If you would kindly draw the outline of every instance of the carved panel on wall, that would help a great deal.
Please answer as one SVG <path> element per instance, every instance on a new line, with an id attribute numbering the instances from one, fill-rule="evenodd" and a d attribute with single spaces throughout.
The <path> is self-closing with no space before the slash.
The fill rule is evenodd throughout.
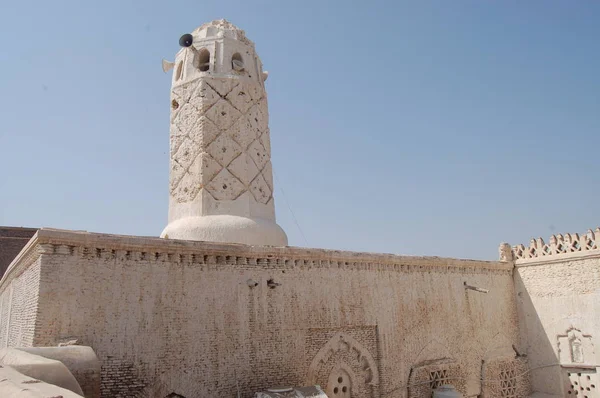
<path id="1" fill-rule="evenodd" d="M 592 335 L 584 334 L 579 330 L 571 327 L 565 334 L 557 336 L 558 342 L 558 349 L 560 361 L 561 364 L 584 364 L 586 363 L 593 364 L 595 356 L 594 346 L 592 342 Z"/>
<path id="2" fill-rule="evenodd" d="M 516 398 L 529 396 L 531 392 L 531 387 L 528 369 L 528 364 L 526 360 L 522 358 L 504 358 L 484 361 L 482 368 L 482 398 Z"/>
<path id="3" fill-rule="evenodd" d="M 465 374 L 461 365 L 453 360 L 449 359 L 442 359 L 434 361 L 428 361 L 420 365 L 415 366 L 411 369 L 409 377 L 407 398 L 414 398 L 431 397 L 434 389 L 442 385 L 447 384 L 454 386 L 456 390 L 464 394 L 466 391 Z"/>
<path id="4" fill-rule="evenodd" d="M 565 397 L 592 398 L 600 398 L 600 391 L 598 390 L 599 380 L 596 370 L 592 368 L 570 368 L 563 370 L 564 374 L 565 390 Z"/>
<path id="5" fill-rule="evenodd" d="M 329 330 L 323 330 L 318 334 L 333 335 L 319 350 L 312 360 L 308 369 L 306 385 L 318 385 L 325 386 L 325 392 L 330 398 L 371 397 L 379 397 L 379 376 L 378 365 L 372 353 L 363 344 L 346 332 L 340 331 L 333 333 Z M 374 344 L 376 340 L 375 328 L 362 330 L 361 333 Z M 323 336 L 311 340 L 312 344 L 318 342 Z"/>

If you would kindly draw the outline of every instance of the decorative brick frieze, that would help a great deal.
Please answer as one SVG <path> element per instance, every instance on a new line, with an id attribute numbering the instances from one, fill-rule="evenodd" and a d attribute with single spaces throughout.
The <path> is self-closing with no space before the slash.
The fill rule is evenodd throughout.
<path id="1" fill-rule="evenodd" d="M 38 232 L 36 245 L 38 253 L 46 255 L 71 255 L 86 258 L 99 258 L 106 261 L 124 260 L 179 263 L 198 265 L 214 265 L 218 268 L 230 266 L 251 268 L 255 266 L 277 269 L 289 269 L 334 268 L 352 271 L 390 271 L 410 273 L 507 274 L 512 272 L 512 265 L 499 262 L 448 259 L 436 257 L 418 257 L 335 251 L 286 247 L 279 248 L 246 246 L 242 245 L 168 240 L 156 238 L 120 237 L 112 235 L 62 231 L 50 229 L 43 229 Z"/>

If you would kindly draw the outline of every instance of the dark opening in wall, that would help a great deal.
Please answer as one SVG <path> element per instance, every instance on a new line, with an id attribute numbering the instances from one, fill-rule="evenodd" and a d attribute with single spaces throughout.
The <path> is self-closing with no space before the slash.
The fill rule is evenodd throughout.
<path id="1" fill-rule="evenodd" d="M 232 57 L 232 69 L 236 71 L 243 71 L 244 69 L 244 65 L 243 60 L 240 54 L 239 53 L 235 53 Z"/>
<path id="2" fill-rule="evenodd" d="M 200 71 L 205 72 L 209 70 L 210 66 L 210 53 L 206 48 L 202 48 L 198 53 L 196 62 L 197 66 Z"/>

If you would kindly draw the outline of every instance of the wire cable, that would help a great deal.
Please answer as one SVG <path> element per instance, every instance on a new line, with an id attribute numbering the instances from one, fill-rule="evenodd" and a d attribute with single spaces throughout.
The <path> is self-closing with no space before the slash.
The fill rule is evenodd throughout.
<path id="1" fill-rule="evenodd" d="M 289 210 L 298 229 L 304 240 L 307 247 L 309 247 L 308 240 L 307 240 L 305 235 L 301 228 L 297 219 L 287 199 L 284 191 L 282 186 L 279 181 L 275 172 L 273 168 L 273 174 L 275 178 L 275 181 L 281 192 L 285 202 Z"/>

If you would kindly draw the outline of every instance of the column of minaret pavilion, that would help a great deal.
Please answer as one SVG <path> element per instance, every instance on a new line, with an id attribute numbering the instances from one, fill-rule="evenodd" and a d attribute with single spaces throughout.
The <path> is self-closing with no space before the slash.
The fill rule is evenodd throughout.
<path id="1" fill-rule="evenodd" d="M 246 38 L 244 32 L 225 20 L 205 24 L 180 39 L 181 48 L 172 64 L 164 62 L 165 69 L 173 69 L 171 97 L 169 223 L 160 236 L 165 238 L 279 246 L 287 245 L 286 233 L 276 224 L 273 191 L 273 183 L 267 98 L 265 88 L 266 73 L 251 41 Z"/>

